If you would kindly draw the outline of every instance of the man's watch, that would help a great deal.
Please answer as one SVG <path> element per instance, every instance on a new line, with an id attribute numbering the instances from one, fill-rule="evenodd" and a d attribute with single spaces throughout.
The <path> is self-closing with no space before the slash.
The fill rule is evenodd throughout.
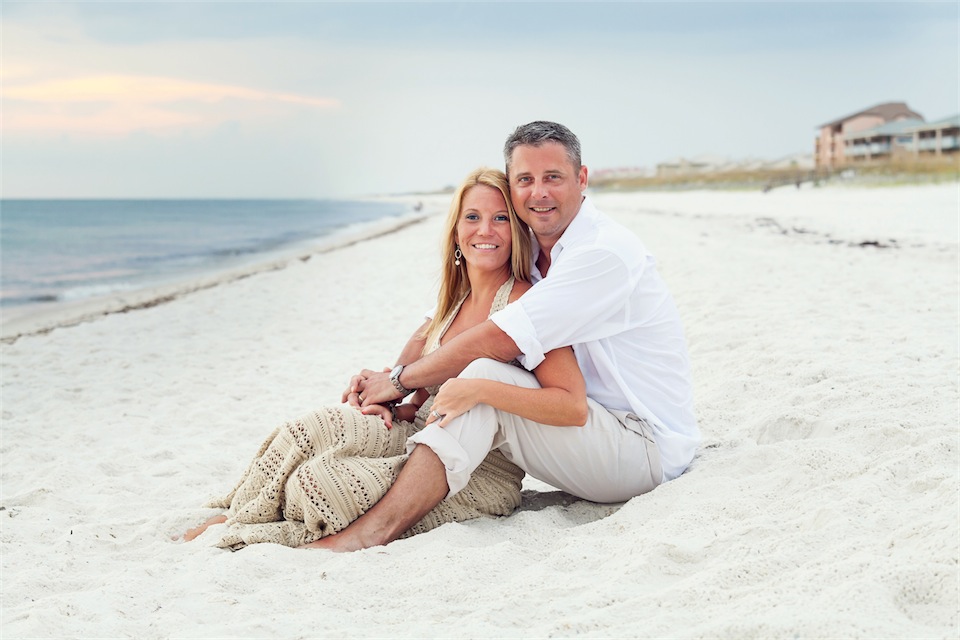
<path id="1" fill-rule="evenodd" d="M 415 390 L 405 388 L 400 381 L 400 376 L 405 366 L 401 364 L 393 368 L 390 374 L 390 380 L 393 385 L 401 394 L 401 398 L 404 398 Z"/>

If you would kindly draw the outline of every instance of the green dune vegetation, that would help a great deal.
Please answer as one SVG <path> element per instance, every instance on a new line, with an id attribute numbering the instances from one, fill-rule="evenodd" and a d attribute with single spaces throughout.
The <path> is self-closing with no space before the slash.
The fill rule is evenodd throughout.
<path id="1" fill-rule="evenodd" d="M 740 168 L 681 174 L 645 176 L 641 175 L 591 175 L 590 187 L 599 191 L 723 189 L 738 190 L 767 190 L 778 187 L 811 184 L 815 186 L 830 185 L 883 186 L 930 184 L 960 181 L 960 154 L 953 154 L 939 160 L 930 158 L 918 159 L 907 157 L 872 163 L 859 163 L 832 170 L 823 170 L 804 168 L 768 168 L 746 169 Z"/>

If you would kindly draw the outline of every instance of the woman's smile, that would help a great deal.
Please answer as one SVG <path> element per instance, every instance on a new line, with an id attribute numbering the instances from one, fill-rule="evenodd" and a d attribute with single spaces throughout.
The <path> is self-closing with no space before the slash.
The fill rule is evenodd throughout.
<path id="1" fill-rule="evenodd" d="M 511 255 L 512 242 L 510 218 L 506 202 L 501 192 L 493 187 L 479 185 L 472 188 L 464 194 L 460 218 L 457 224 L 457 241 L 464 258 L 473 267 L 500 268 L 509 263 Z"/>

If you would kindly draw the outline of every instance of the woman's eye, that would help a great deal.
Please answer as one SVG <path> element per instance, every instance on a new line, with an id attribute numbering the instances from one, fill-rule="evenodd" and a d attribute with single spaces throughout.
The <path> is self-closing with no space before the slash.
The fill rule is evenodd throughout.
<path id="1" fill-rule="evenodd" d="M 479 216 L 476 214 L 469 214 L 465 215 L 465 220 L 469 220 L 474 221 L 479 219 Z"/>
<path id="2" fill-rule="evenodd" d="M 495 220 L 500 221 L 509 221 L 509 217 L 506 215 L 499 215 L 497 216 L 496 216 Z"/>

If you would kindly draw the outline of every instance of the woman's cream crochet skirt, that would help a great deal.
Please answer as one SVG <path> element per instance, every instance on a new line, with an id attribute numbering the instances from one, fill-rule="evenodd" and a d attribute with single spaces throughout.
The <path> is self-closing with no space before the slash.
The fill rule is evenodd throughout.
<path id="1" fill-rule="evenodd" d="M 216 546 L 235 550 L 254 543 L 270 542 L 296 547 L 342 530 L 380 500 L 393 483 L 406 460 L 405 441 L 419 428 L 412 423 L 396 421 L 392 430 L 386 429 L 382 420 L 345 407 L 327 407 L 279 427 L 268 437 L 233 491 L 207 505 L 226 509 L 228 530 Z M 442 502 L 402 537 L 426 531 L 447 522 L 462 521 L 483 516 L 509 515 L 520 503 L 520 487 L 523 471 L 494 450 L 479 466 L 464 489 Z M 420 411 L 424 416 L 428 408 L 426 404 Z"/>

